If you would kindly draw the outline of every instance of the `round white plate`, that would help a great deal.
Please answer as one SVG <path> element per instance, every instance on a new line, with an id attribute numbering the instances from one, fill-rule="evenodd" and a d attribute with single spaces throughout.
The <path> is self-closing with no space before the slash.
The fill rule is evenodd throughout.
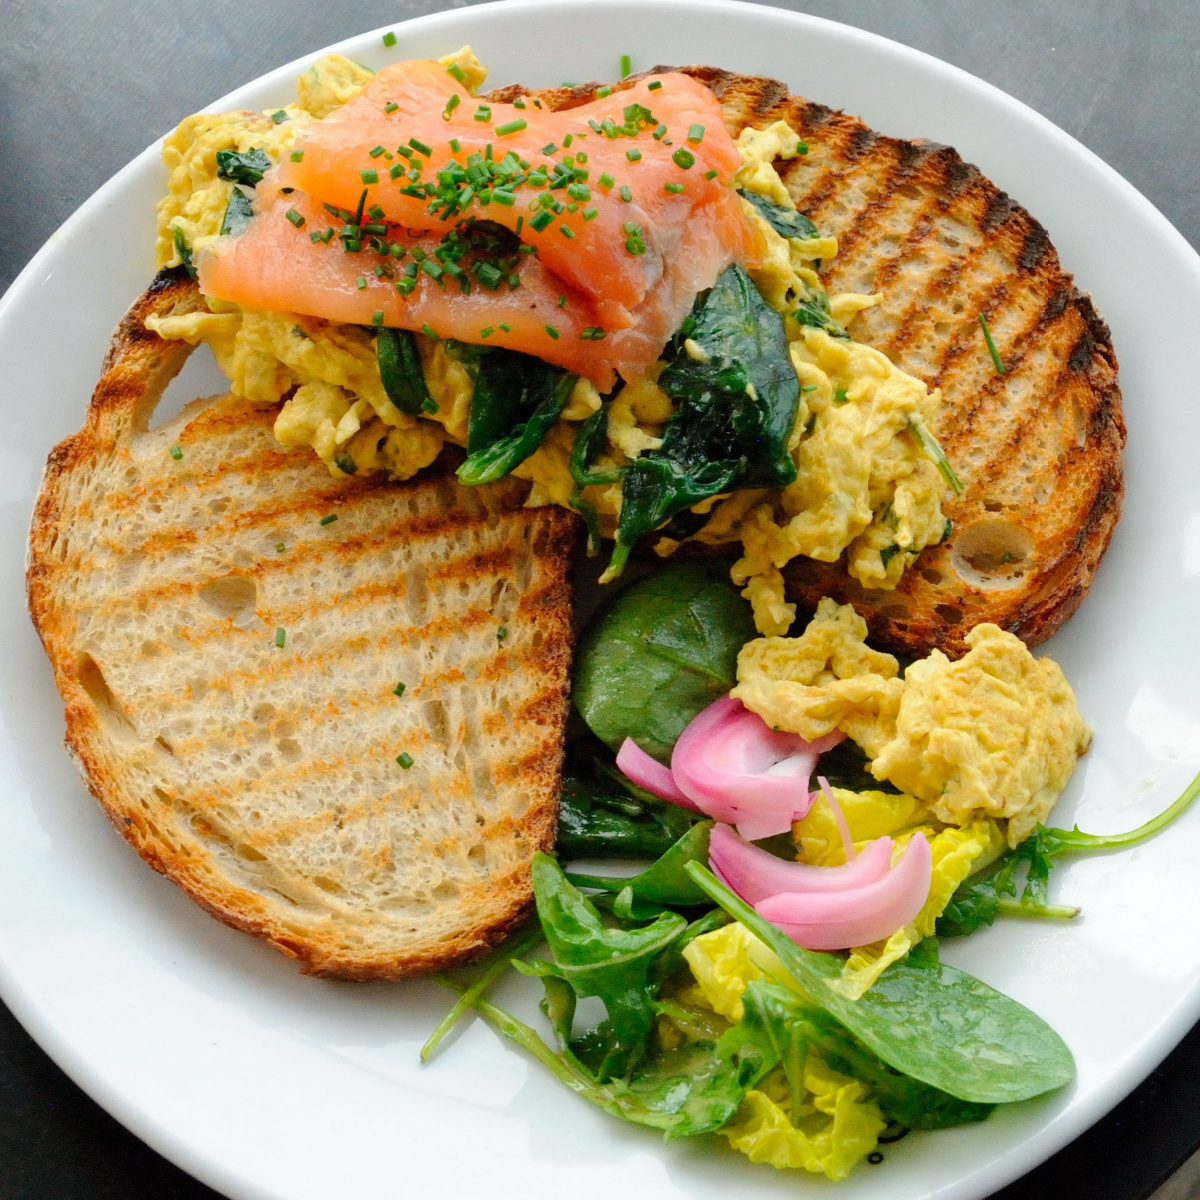
<path id="1" fill-rule="evenodd" d="M 8 566 L 0 583 L 0 805 L 0 992 L 43 1047 L 99 1102 L 164 1155 L 237 1200 L 465 1195 L 653 1199 L 815 1195 L 824 1182 L 755 1165 L 707 1140 L 669 1144 L 588 1107 L 476 1022 L 429 1067 L 418 1066 L 417 1049 L 448 1003 L 432 984 L 340 985 L 303 978 L 275 952 L 214 922 L 143 864 L 108 826 L 61 747 L 62 709 L 25 611 L 20 567 L 30 507 L 47 450 L 80 423 L 109 332 L 152 275 L 153 206 L 166 178 L 152 147 L 91 198 L 42 249 L 0 303 L 0 382 L 6 402 L 0 432 L 0 553 Z M 435 57 L 468 41 L 491 67 L 493 84 L 615 78 L 621 53 L 634 54 L 635 70 L 659 63 L 706 63 L 780 79 L 812 98 L 850 110 L 884 133 L 951 143 L 1045 223 L 1066 264 L 1109 320 L 1120 359 L 1129 435 L 1126 511 L 1091 596 L 1053 646 L 1097 735 L 1054 819 L 1101 833 L 1132 827 L 1173 800 L 1200 764 L 1200 642 L 1192 616 L 1200 609 L 1200 492 L 1192 449 L 1200 444 L 1194 341 L 1200 325 L 1200 261 L 1152 206 L 1091 153 L 1028 108 L 963 72 L 882 38 L 810 17 L 714 0 L 514 0 L 422 18 L 396 28 L 397 45 L 386 50 L 378 30 L 335 48 L 376 68 L 401 57 Z M 890 1148 L 884 1166 L 860 1168 L 837 1192 L 847 1198 L 982 1197 L 1030 1168 L 1089 1126 L 1139 1082 L 1200 1016 L 1200 808 L 1158 839 L 1129 853 L 1079 861 L 1056 872 L 1053 893 L 1085 909 L 1071 925 L 1005 923 L 945 948 L 946 957 L 1034 1008 L 1062 1033 L 1078 1060 L 1078 1080 L 1061 1094 L 999 1113 L 982 1125 L 908 1139 Z M 261 108 L 286 103 L 305 60 L 280 69 L 211 106 Z M 192 377 L 195 396 L 221 384 Z"/>

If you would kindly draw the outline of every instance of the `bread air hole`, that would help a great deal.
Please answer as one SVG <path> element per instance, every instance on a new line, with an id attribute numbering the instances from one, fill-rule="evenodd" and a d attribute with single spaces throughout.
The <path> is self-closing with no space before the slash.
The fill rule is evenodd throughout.
<path id="1" fill-rule="evenodd" d="M 83 654 L 78 661 L 76 672 L 79 683 L 95 707 L 100 723 L 110 737 L 125 741 L 137 739 L 136 729 L 114 695 L 96 661 L 89 654 Z"/>
<path id="2" fill-rule="evenodd" d="M 1030 534 L 1020 526 L 1003 519 L 985 519 L 963 528 L 955 537 L 952 549 L 951 560 L 954 570 L 966 584 L 982 590 L 1005 590 L 1019 586 L 1034 564 L 1034 543 Z"/>
<path id="3" fill-rule="evenodd" d="M 236 627 L 245 628 L 256 622 L 257 585 L 254 579 L 241 575 L 227 575 L 208 582 L 198 589 L 197 596 L 218 619 L 230 618 Z"/>

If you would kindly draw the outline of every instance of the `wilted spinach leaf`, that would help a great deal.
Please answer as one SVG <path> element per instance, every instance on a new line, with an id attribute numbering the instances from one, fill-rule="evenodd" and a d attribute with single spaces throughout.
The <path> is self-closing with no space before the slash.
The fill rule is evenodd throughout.
<path id="1" fill-rule="evenodd" d="M 678 735 L 699 711 L 735 686 L 737 655 L 745 643 L 756 636 L 751 609 L 724 573 L 705 564 L 680 562 L 668 565 L 627 587 L 596 613 L 579 642 L 572 695 L 577 708 L 591 729 L 615 751 L 627 736 L 660 761 L 667 762 Z"/>
<path id="2" fill-rule="evenodd" d="M 966 973 L 947 966 L 919 967 L 904 961 L 891 964 L 863 997 L 851 1001 L 828 985 L 841 974 L 842 959 L 836 955 L 805 950 L 754 911 L 697 862 L 686 869 L 713 899 L 775 951 L 805 993 L 892 1068 L 962 1100 L 988 1105 L 1023 1100 L 1065 1085 L 1074 1075 L 1074 1060 L 1059 1036 L 1036 1014 Z"/>
<path id="3" fill-rule="evenodd" d="M 231 190 L 220 229 L 222 235 L 238 236 L 244 232 L 254 217 L 251 200 L 236 185 Z"/>
<path id="4" fill-rule="evenodd" d="M 271 166 L 270 160 L 261 148 L 253 148 L 244 152 L 227 149 L 216 151 L 217 173 L 220 179 L 253 187 L 257 185 Z"/>
<path id="5" fill-rule="evenodd" d="M 501 479 L 533 453 L 560 416 L 577 378 L 563 369 L 518 352 L 497 347 L 479 360 L 468 422 L 467 459 L 457 470 L 458 479 L 465 485 L 476 485 Z"/>
<path id="6" fill-rule="evenodd" d="M 574 486 L 568 500 L 569 505 L 583 516 L 588 530 L 588 552 L 591 556 L 598 551 L 600 540 L 599 519 L 595 507 L 581 496 L 585 486 L 609 484 L 621 480 L 626 471 L 624 467 L 608 471 L 593 471 L 593 463 L 606 443 L 608 424 L 608 405 L 603 405 L 582 423 L 575 439 L 569 461 L 569 468 Z"/>
<path id="7" fill-rule="evenodd" d="M 678 405 L 664 427 L 660 449 L 649 451 L 630 464 L 624 481 L 622 505 L 610 570 L 620 572 L 636 539 L 697 502 L 732 488 L 782 486 L 794 481 L 797 468 L 787 447 L 799 401 L 799 383 L 791 363 L 782 318 L 767 305 L 744 270 L 735 264 L 725 270 L 710 291 L 701 295 L 670 346 L 672 357 L 657 383 Z"/>
<path id="8" fill-rule="evenodd" d="M 816 225 L 804 214 L 792 209 L 788 209 L 759 194 L 743 189 L 738 189 L 738 194 L 752 205 L 769 225 L 783 237 L 806 240 L 820 236 Z"/>
<path id="9" fill-rule="evenodd" d="M 428 390 L 413 335 L 409 330 L 382 326 L 376 334 L 376 355 L 382 384 L 389 398 L 401 412 L 411 415 L 417 415 L 434 403 Z"/>
<path id="10" fill-rule="evenodd" d="M 579 998 L 598 996 L 605 1004 L 608 1018 L 576 1044 L 574 1050 L 589 1064 L 600 1082 L 625 1076 L 643 1059 L 653 1023 L 653 994 L 647 976 L 653 959 L 687 927 L 683 917 L 667 911 L 647 925 L 630 929 L 606 927 L 595 907 L 569 881 L 551 857 L 538 852 L 533 861 L 533 880 L 538 916 L 555 960 L 552 964 L 533 964 L 533 972 L 555 975 L 567 981 Z"/>

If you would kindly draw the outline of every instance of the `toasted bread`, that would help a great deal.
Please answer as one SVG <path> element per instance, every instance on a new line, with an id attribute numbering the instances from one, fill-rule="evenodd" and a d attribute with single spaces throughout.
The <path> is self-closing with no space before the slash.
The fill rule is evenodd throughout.
<path id="1" fill-rule="evenodd" d="M 796 558 L 785 571 L 790 598 L 811 610 L 825 594 L 852 604 L 868 622 L 874 642 L 907 654 L 923 654 L 936 645 L 954 657 L 966 652 L 962 637 L 980 622 L 994 622 L 1032 646 L 1046 639 L 1073 613 L 1087 593 L 1118 518 L 1123 490 L 1122 452 L 1125 436 L 1115 356 L 1108 327 L 1061 266 L 1045 230 L 1033 217 L 947 146 L 880 136 L 855 118 L 792 94 L 780 82 L 703 67 L 656 67 L 647 75 L 677 68 L 708 85 L 717 95 L 731 133 L 784 120 L 807 140 L 808 153 L 777 165 L 799 209 L 840 242 L 838 255 L 822 271 L 829 292 L 881 293 L 883 303 L 857 317 L 852 335 L 884 352 L 903 369 L 942 390 L 943 406 L 936 434 L 967 488 L 965 497 L 943 504 L 953 528 L 949 540 L 924 550 L 894 591 L 864 589 L 839 564 Z M 591 100 L 598 84 L 535 93 L 551 108 L 566 108 Z M 1006 371 L 997 374 L 977 318 L 984 314 Z M 525 89 L 508 88 L 493 94 L 503 100 Z"/>
<path id="2" fill-rule="evenodd" d="M 166 271 L 121 322 L 82 429 L 53 450 L 35 509 L 28 570 L 28 602 L 66 704 L 67 739 L 89 786 L 120 831 L 143 857 L 222 921 L 266 939 L 313 974 L 359 979 L 390 978 L 444 967 L 486 951 L 529 913 L 531 856 L 553 844 L 570 651 L 568 564 L 578 518 L 558 508 L 522 509 L 525 485 L 514 481 L 468 490 L 442 471 L 401 485 L 334 480 L 307 450 L 283 450 L 271 436 L 274 413 L 225 397 L 197 402 L 159 430 L 147 430 L 151 410 L 191 349 L 145 331 L 148 314 L 188 311 L 203 303 L 193 283 Z"/>

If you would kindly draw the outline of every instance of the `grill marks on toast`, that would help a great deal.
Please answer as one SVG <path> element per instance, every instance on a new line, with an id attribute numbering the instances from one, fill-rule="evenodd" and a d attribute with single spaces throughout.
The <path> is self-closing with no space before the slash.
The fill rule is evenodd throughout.
<path id="1" fill-rule="evenodd" d="M 849 579 L 839 565 L 797 560 L 787 568 L 792 596 L 810 608 L 825 593 L 854 604 L 879 642 L 910 653 L 937 644 L 953 655 L 964 651 L 963 635 L 979 622 L 993 621 L 1034 645 L 1048 637 L 1069 617 L 1086 594 L 1119 514 L 1123 486 L 1121 456 L 1125 435 L 1112 339 L 1089 299 L 1074 288 L 1041 224 L 948 147 L 881 136 L 852 117 L 787 93 L 778 82 L 701 67 L 680 68 L 714 89 L 732 134 L 784 118 L 808 140 L 809 154 L 778 165 L 799 208 L 839 240 L 839 254 L 822 274 L 830 291 L 882 292 L 883 304 L 858 316 L 854 335 L 943 392 L 944 408 L 937 434 L 967 486 L 967 497 L 943 505 L 955 528 L 950 542 L 925 550 L 894 592 L 867 591 Z M 985 529 L 1032 548 L 1016 568 L 981 574 L 964 557 Z M 996 375 L 977 322 L 984 313 L 1007 371 Z"/>
<path id="2" fill-rule="evenodd" d="M 388 978 L 441 967 L 485 951 L 529 912 L 531 854 L 552 844 L 570 647 L 567 561 L 578 530 L 574 516 L 558 509 L 523 510 L 524 484 L 465 490 L 438 474 L 397 486 L 333 481 L 306 451 L 281 452 L 271 436 L 272 414 L 223 398 L 147 434 L 148 387 L 162 388 L 188 351 L 147 334 L 141 324 L 148 312 L 185 311 L 196 299 L 191 284 L 162 277 L 123 322 L 83 430 L 53 451 L 36 511 L 28 581 L 30 606 L 66 703 L 69 741 L 97 798 L 140 853 L 224 922 L 266 938 L 313 973 L 352 978 Z M 394 761 L 403 752 L 415 760 L 408 771 Z M 177 462 L 166 451 L 174 441 L 185 451 Z M 285 628 L 285 646 L 275 647 L 275 627 Z"/>

